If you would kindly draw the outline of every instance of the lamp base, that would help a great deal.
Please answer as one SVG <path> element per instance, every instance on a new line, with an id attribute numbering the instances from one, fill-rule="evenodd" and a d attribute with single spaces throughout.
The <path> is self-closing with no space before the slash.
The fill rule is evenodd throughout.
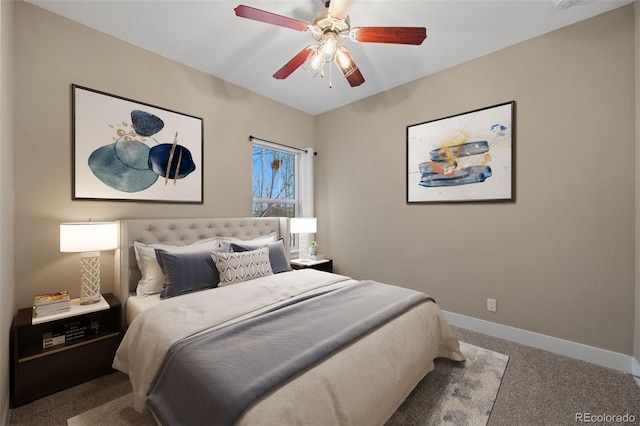
<path id="1" fill-rule="evenodd" d="M 84 299 L 80 298 L 79 304 L 82 305 L 88 305 L 97 303 L 101 301 L 101 295 L 97 296 L 97 297 L 89 299 Z"/>
<path id="2" fill-rule="evenodd" d="M 299 242 L 300 247 L 299 248 L 299 258 L 305 261 L 309 259 L 309 249 L 308 234 L 304 233 L 302 233 L 298 235 L 300 235 Z"/>
<path id="3" fill-rule="evenodd" d="M 81 305 L 86 305 L 96 303 L 101 300 L 100 285 L 100 252 L 86 252 L 81 254 L 81 292 L 79 301 Z"/>

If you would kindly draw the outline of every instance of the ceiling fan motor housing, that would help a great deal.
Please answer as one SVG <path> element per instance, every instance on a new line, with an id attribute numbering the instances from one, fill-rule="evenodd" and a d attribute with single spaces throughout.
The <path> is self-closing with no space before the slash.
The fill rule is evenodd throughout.
<path id="1" fill-rule="evenodd" d="M 337 20 L 329 15 L 328 9 L 317 12 L 311 21 L 311 33 L 316 40 L 320 41 L 326 32 L 333 32 L 341 38 L 348 36 L 350 29 L 350 20 L 348 16 L 343 19 Z"/>

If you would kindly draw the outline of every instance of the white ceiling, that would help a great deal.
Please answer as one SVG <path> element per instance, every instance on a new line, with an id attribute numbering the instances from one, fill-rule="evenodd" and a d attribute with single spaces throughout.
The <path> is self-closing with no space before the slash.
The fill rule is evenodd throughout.
<path id="1" fill-rule="evenodd" d="M 310 114 L 316 115 L 417 79 L 514 44 L 628 4 L 631 0 L 581 0 L 566 9 L 555 8 L 556 0 L 505 0 L 497 1 L 475 0 L 355 0 L 349 14 L 352 27 L 369 26 L 418 26 L 427 28 L 427 38 L 421 46 L 345 42 L 366 81 L 360 87 L 351 88 L 335 65 L 330 73 L 333 88 L 329 88 L 329 72 L 312 79 L 301 67 L 285 80 L 275 80 L 271 75 L 313 40 L 310 34 L 237 17 L 233 10 L 239 3 L 308 22 L 325 5 L 319 0 L 197 0 L 142 0 L 134 1 L 112 0 L 26 0 L 31 3 L 219 78 Z"/>

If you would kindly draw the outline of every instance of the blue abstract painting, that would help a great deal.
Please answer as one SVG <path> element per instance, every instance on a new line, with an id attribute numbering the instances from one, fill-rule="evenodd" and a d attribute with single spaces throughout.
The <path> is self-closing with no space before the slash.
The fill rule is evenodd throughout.
<path id="1" fill-rule="evenodd" d="M 503 200 L 513 200 L 512 181 L 513 144 L 512 135 L 514 101 L 469 112 L 413 125 L 407 127 L 407 203 Z"/>
<path id="2" fill-rule="evenodd" d="M 74 129 L 74 199 L 97 199 L 203 203 L 202 170 L 202 119 L 78 86 L 73 85 Z"/>

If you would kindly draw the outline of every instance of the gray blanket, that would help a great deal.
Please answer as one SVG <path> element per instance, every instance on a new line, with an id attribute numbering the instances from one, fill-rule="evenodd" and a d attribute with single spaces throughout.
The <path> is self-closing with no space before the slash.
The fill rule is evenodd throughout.
<path id="1" fill-rule="evenodd" d="M 163 425 L 231 425 L 257 400 L 271 390 L 342 347 L 429 297 L 422 293 L 371 281 L 363 281 L 337 290 L 295 301 L 251 319 L 181 341 L 171 347 L 150 390 L 147 404 Z"/>

